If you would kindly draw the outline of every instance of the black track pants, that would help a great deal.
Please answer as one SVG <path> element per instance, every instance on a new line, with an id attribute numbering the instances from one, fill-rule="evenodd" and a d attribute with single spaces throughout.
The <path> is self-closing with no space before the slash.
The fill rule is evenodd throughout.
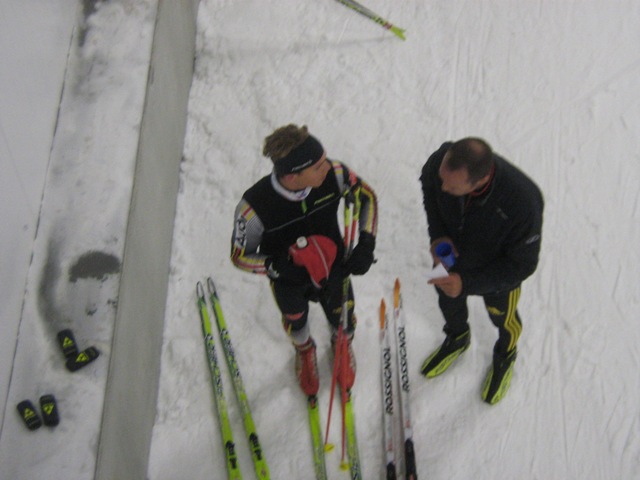
<path id="1" fill-rule="evenodd" d="M 483 295 L 484 303 L 492 323 L 498 328 L 499 338 L 495 345 L 495 353 L 503 354 L 514 349 L 522 331 L 522 324 L 517 309 L 521 291 L 520 285 L 512 290 L 493 294 Z M 455 298 L 448 297 L 440 290 L 436 288 L 439 296 L 439 305 L 445 319 L 444 333 L 456 336 L 469 329 L 468 318 L 467 296 L 462 295 Z"/>
<path id="2" fill-rule="evenodd" d="M 302 328 L 306 324 L 309 307 L 309 301 L 319 302 L 330 324 L 337 330 L 340 323 L 343 297 L 343 279 L 342 272 L 338 269 L 334 269 L 331 274 L 325 287 L 318 292 L 311 284 L 294 286 L 275 281 L 271 282 L 272 290 L 276 303 L 283 316 L 284 328 L 288 331 Z M 355 327 L 353 318 L 354 300 L 354 295 L 351 283 L 349 280 L 348 291 L 348 332 L 353 331 Z M 294 316 L 299 317 L 292 326 L 288 324 L 287 316 Z"/>

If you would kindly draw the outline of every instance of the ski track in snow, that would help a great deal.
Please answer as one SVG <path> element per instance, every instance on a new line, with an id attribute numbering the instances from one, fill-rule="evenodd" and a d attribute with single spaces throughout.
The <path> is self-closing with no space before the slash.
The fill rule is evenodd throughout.
<path id="1" fill-rule="evenodd" d="M 234 207 L 245 189 L 269 172 L 269 161 L 260 155 L 262 139 L 276 127 L 291 122 L 309 125 L 333 158 L 344 160 L 375 188 L 381 202 L 377 263 L 368 275 L 354 280 L 359 323 L 355 343 L 358 365 L 355 399 L 359 446 L 365 478 L 381 478 L 382 436 L 379 386 L 378 305 L 383 295 L 390 306 L 394 277 L 401 277 L 407 325 L 415 441 L 420 478 L 465 479 L 474 478 L 579 479 L 634 478 L 640 470 L 640 448 L 638 415 L 640 348 L 638 267 L 640 152 L 637 128 L 640 118 L 639 4 L 630 0 L 612 3 L 549 1 L 474 2 L 368 1 L 367 6 L 408 31 L 405 43 L 336 2 L 230 1 L 202 0 L 199 15 L 198 49 L 176 221 L 162 363 L 162 376 L 149 470 L 150 480 L 182 478 L 186 468 L 191 479 L 222 478 L 224 461 L 194 295 L 196 281 L 214 276 L 272 478 L 312 479 L 310 441 L 304 400 L 293 377 L 293 351 L 283 331 L 266 280 L 235 270 L 228 258 Z M 488 408 L 478 396 L 496 336 L 479 299 L 470 299 L 472 347 L 446 375 L 426 382 L 417 372 L 423 359 L 443 338 L 435 294 L 422 277 L 429 266 L 426 229 L 418 178 L 422 163 L 442 142 L 468 135 L 481 135 L 540 184 L 546 199 L 543 247 L 539 269 L 524 285 L 520 307 L 524 328 L 511 391 L 501 404 Z M 331 358 L 326 323 L 318 306 L 312 306 L 310 321 L 317 342 L 321 380 L 321 421 L 326 422 Z M 223 367 L 225 388 L 244 478 L 255 478 L 228 372 Z M 339 409 L 335 406 L 331 434 L 338 451 L 326 456 L 329 478 L 347 478 L 339 469 Z"/>

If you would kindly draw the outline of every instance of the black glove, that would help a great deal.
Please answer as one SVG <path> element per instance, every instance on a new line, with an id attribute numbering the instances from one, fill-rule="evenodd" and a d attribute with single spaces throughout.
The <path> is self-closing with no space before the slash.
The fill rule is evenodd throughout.
<path id="1" fill-rule="evenodd" d="M 353 250 L 352 254 L 347 260 L 345 264 L 345 269 L 349 274 L 360 275 L 367 273 L 374 261 L 375 237 L 371 234 L 367 232 L 361 232 L 360 234 L 358 243 Z"/>
<path id="2" fill-rule="evenodd" d="M 301 285 L 306 283 L 310 283 L 310 278 L 307 272 L 306 268 L 294 265 L 289 258 L 288 255 L 276 255 L 265 259 L 265 265 L 267 269 L 267 274 L 271 279 L 281 281 L 292 284 Z"/>

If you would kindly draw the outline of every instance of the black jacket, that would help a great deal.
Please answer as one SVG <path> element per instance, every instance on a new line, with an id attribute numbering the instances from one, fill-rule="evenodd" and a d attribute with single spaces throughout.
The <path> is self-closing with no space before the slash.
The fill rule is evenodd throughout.
<path id="1" fill-rule="evenodd" d="M 273 189 L 270 176 L 266 176 L 244 193 L 244 199 L 252 206 L 262 222 L 264 228 L 260 245 L 260 253 L 269 255 L 285 254 L 290 246 L 295 243 L 298 237 L 313 235 L 323 235 L 332 239 L 339 248 L 338 258 L 342 258 L 343 241 L 337 215 L 342 195 L 334 173 L 332 169 L 323 183 L 319 188 L 312 189 L 307 198 L 299 202 L 294 202 L 283 197 Z"/>
<path id="2" fill-rule="evenodd" d="M 513 289 L 534 272 L 537 266 L 540 251 L 544 201 L 539 188 L 522 172 L 503 158 L 494 154 L 495 172 L 487 191 L 479 196 L 456 197 L 442 191 L 442 182 L 438 173 L 443 157 L 452 144 L 448 141 L 430 156 L 423 168 L 420 179 L 422 186 L 424 207 L 427 215 L 428 231 L 432 242 L 438 238 L 447 236 L 452 239 L 459 255 L 451 271 L 459 273 L 463 284 L 463 295 L 482 295 Z"/>
<path id="3" fill-rule="evenodd" d="M 260 274 L 267 274 L 266 262 L 269 256 L 286 254 L 289 248 L 299 236 L 323 235 L 332 239 L 338 247 L 337 258 L 342 258 L 344 247 L 338 216 L 341 201 L 350 189 L 357 186 L 361 204 L 358 227 L 360 232 L 366 232 L 375 236 L 377 232 L 377 200 L 373 189 L 344 164 L 337 161 L 330 161 L 332 167 L 322 185 L 312 189 L 304 199 L 291 200 L 274 188 L 272 176 L 266 176 L 246 191 L 236 209 L 231 248 L 231 259 L 236 266 L 243 270 Z"/>

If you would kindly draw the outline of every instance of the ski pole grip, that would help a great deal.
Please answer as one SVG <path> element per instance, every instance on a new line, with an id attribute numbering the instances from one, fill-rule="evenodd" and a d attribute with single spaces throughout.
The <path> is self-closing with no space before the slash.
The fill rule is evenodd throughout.
<path id="1" fill-rule="evenodd" d="M 296 241 L 296 246 L 300 249 L 307 247 L 308 243 L 307 238 L 303 236 L 299 237 L 298 237 Z"/>

